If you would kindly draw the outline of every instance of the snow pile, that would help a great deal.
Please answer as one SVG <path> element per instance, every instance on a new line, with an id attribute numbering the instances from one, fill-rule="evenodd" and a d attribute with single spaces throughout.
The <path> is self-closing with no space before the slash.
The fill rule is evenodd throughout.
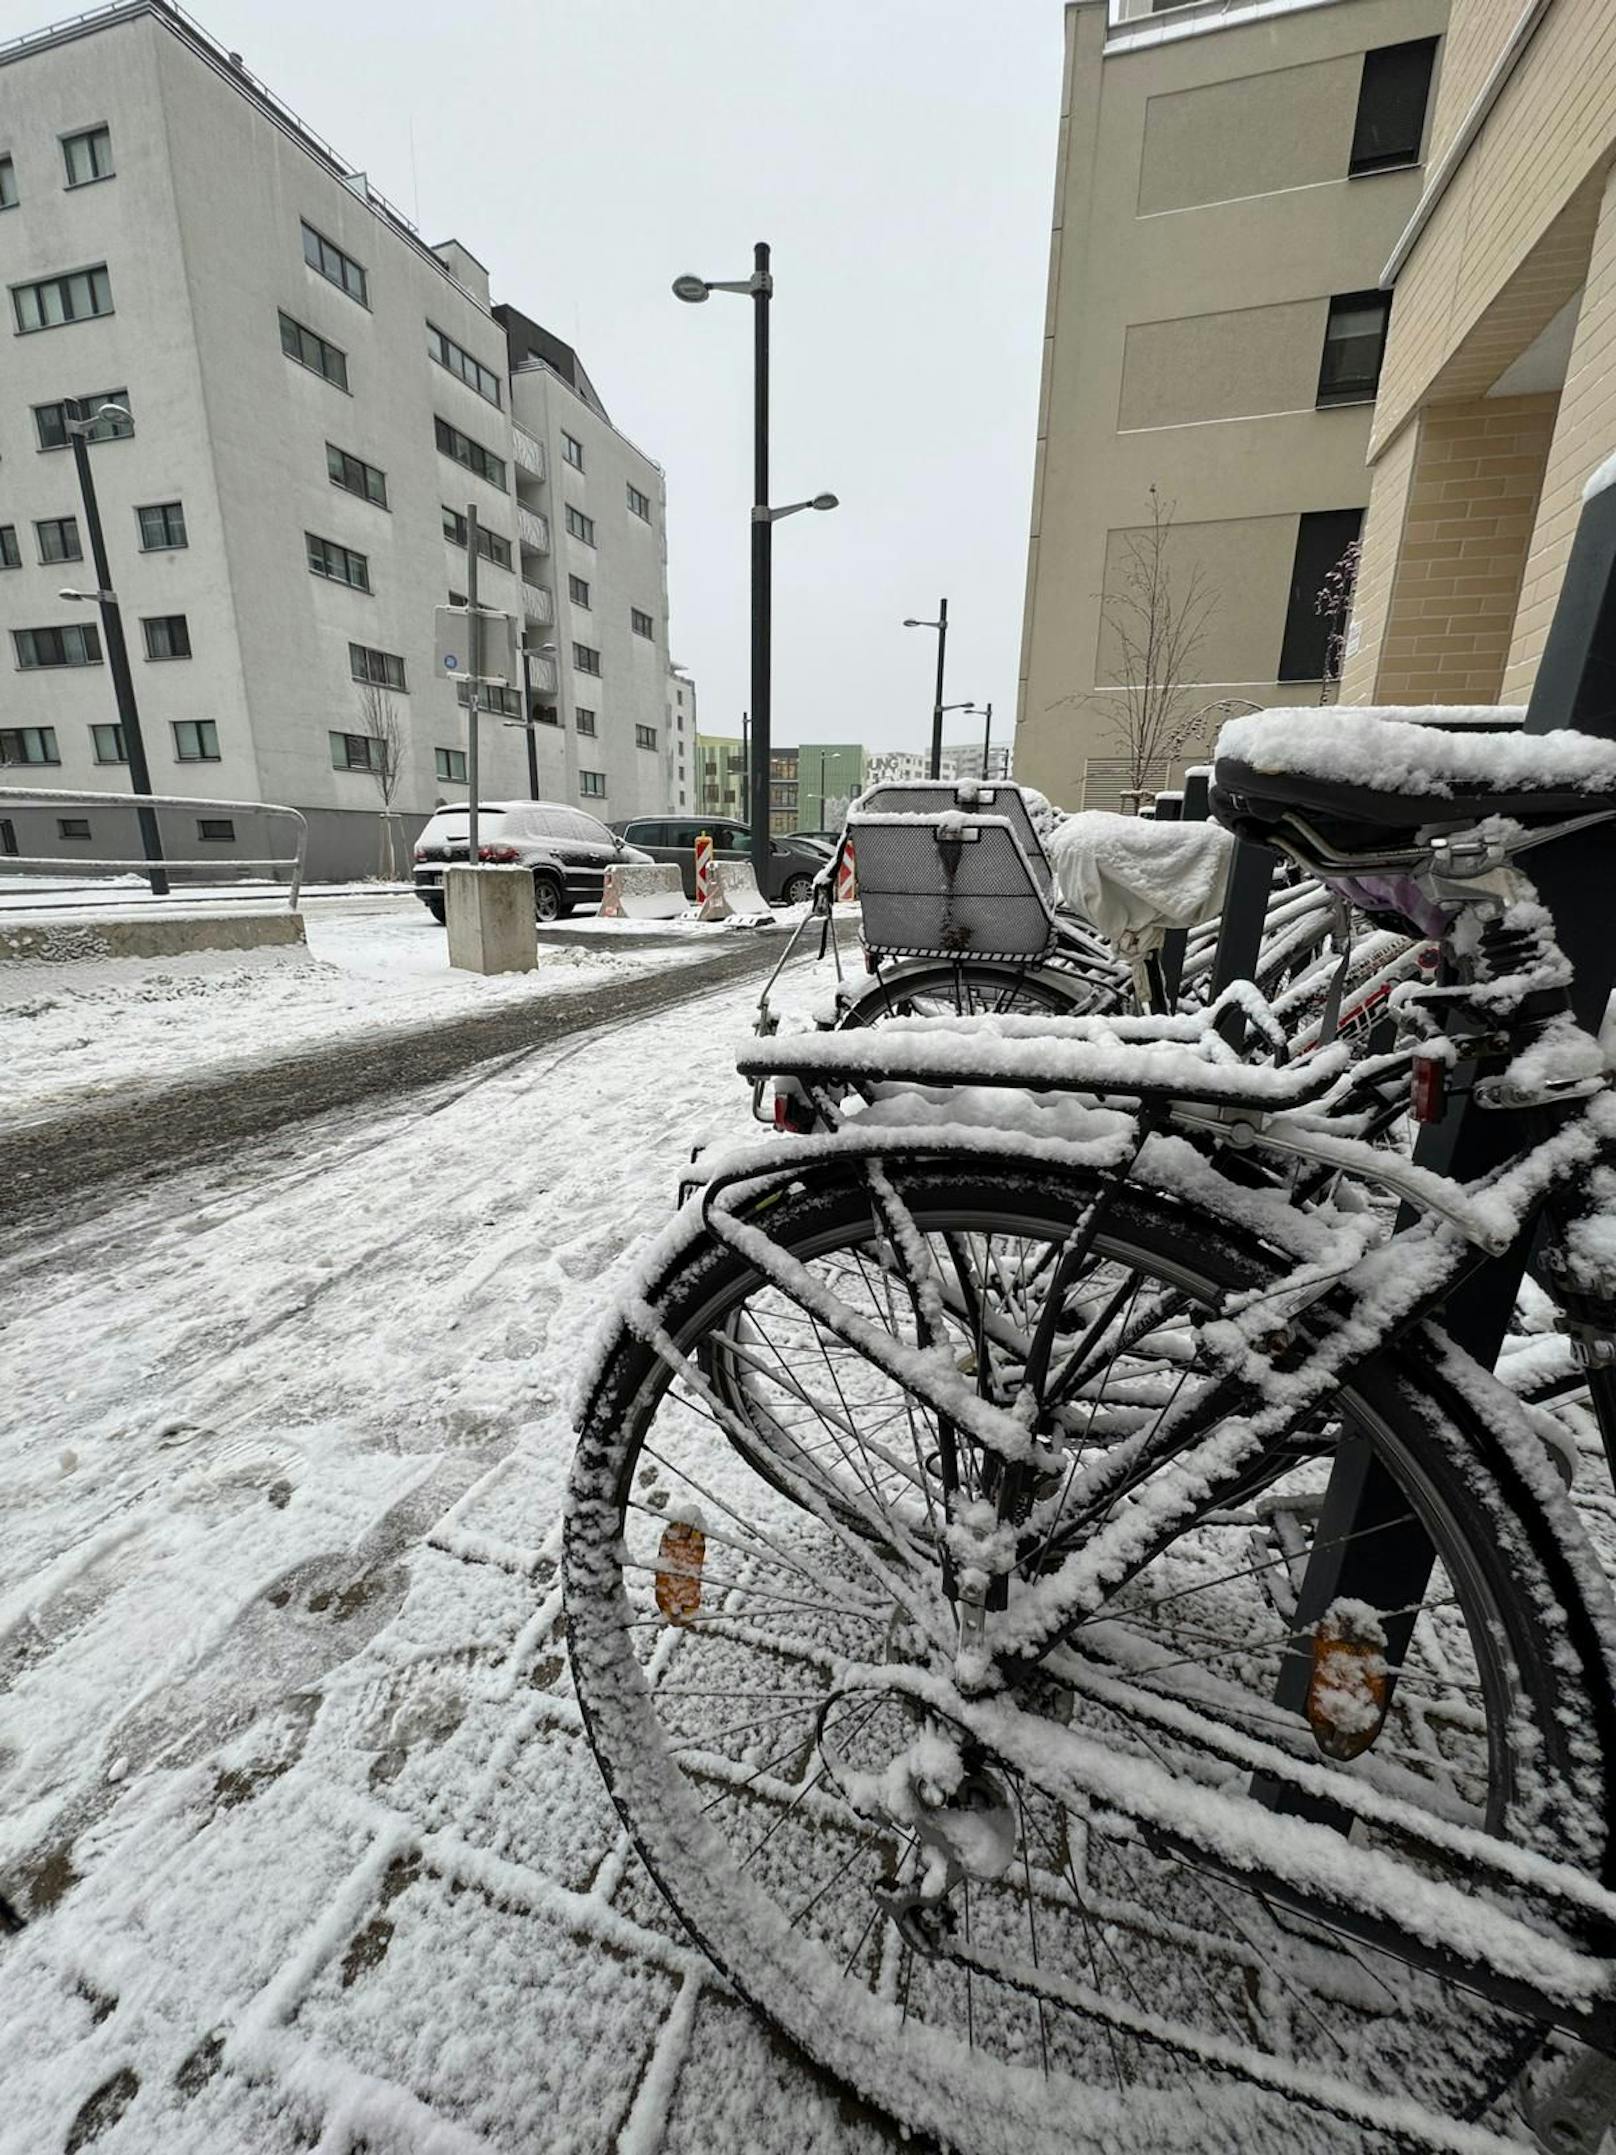
<path id="1" fill-rule="evenodd" d="M 1221 730 L 1217 752 L 1220 765 L 1232 760 L 1262 774 L 1293 774 L 1380 790 L 1447 799 L 1464 789 L 1616 791 L 1616 743 L 1566 728 L 1536 734 L 1498 729 L 1518 714 L 1500 708 L 1423 707 L 1277 709 L 1232 721 Z M 1447 731 L 1443 726 L 1456 720 L 1477 730 Z"/>

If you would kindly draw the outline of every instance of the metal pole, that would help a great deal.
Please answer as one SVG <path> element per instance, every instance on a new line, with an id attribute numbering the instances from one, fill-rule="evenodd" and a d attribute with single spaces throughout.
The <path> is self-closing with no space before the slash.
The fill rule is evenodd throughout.
<path id="1" fill-rule="evenodd" d="M 743 752 L 741 778 L 740 820 L 750 826 L 750 756 L 749 713 L 742 711 L 742 734 Z M 721 792 L 728 789 L 721 787 Z"/>
<path id="2" fill-rule="evenodd" d="M 541 798 L 540 792 L 531 678 L 531 655 L 524 646 L 522 657 L 524 676 L 524 712 L 527 762 L 531 799 L 536 802 Z"/>
<path id="3" fill-rule="evenodd" d="M 948 603 L 945 596 L 940 602 L 937 629 L 938 636 L 936 677 L 929 773 L 930 779 L 937 780 L 941 775 L 944 685 Z"/>
<path id="4" fill-rule="evenodd" d="M 754 497 L 751 532 L 751 854 L 760 890 L 768 889 L 771 728 L 772 566 L 772 528 L 769 517 L 769 326 L 772 291 L 769 245 L 759 242 L 754 248 Z"/>
<path id="5" fill-rule="evenodd" d="M 87 443 L 88 413 L 84 403 L 74 399 L 69 434 L 97 584 L 99 615 L 131 777 L 131 789 L 137 794 L 151 794 L 152 787 L 122 624 L 121 610 L 112 585 Z M 158 865 L 164 859 L 156 811 L 149 806 L 138 806 L 137 819 L 145 861 Z M 168 895 L 170 882 L 160 865 L 152 866 L 149 885 L 154 896 Z"/>
<path id="6" fill-rule="evenodd" d="M 475 503 L 470 503 L 466 513 L 467 589 L 470 673 L 468 713 L 468 866 L 476 866 L 478 858 L 479 824 L 479 761 L 478 718 L 482 653 L 478 585 L 478 517 Z"/>
<path id="7" fill-rule="evenodd" d="M 814 826 L 815 830 L 826 828 L 825 799 L 825 787 L 827 758 L 825 752 L 820 753 L 820 787 L 818 820 Z M 799 800 L 799 818 L 801 804 Z"/>
<path id="8" fill-rule="evenodd" d="M 982 778 L 985 784 L 991 779 L 990 764 L 993 705 L 990 700 L 985 707 L 985 721 Z"/>

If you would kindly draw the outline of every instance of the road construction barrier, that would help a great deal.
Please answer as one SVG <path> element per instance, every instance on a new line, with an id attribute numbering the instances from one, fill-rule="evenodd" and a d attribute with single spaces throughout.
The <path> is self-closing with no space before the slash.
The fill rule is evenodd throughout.
<path id="1" fill-rule="evenodd" d="M 698 909 L 698 918 L 704 921 L 716 921 L 737 917 L 772 918 L 772 909 L 758 887 L 753 866 L 747 861 L 714 860 L 709 881 L 708 894 Z"/>
<path id="2" fill-rule="evenodd" d="M 709 899 L 713 884 L 714 843 L 710 834 L 702 833 L 696 837 L 694 850 L 695 870 L 695 897 L 699 907 Z"/>
<path id="3" fill-rule="evenodd" d="M 678 865 L 665 863 L 629 863 L 607 867 L 598 918 L 665 919 L 681 916 L 687 908 Z"/>
<path id="4" fill-rule="evenodd" d="M 844 840 L 837 869 L 835 899 L 836 903 L 851 904 L 857 900 L 857 883 L 854 842 L 850 834 Z"/>

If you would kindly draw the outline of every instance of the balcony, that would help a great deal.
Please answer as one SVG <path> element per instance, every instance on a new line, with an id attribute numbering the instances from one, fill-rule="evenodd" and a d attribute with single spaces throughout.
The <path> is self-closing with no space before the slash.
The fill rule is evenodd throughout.
<path id="1" fill-rule="evenodd" d="M 526 658 L 527 675 L 530 692 L 535 695 L 555 695 L 557 688 L 557 674 L 555 664 L 551 659 L 530 651 Z"/>
<path id="2" fill-rule="evenodd" d="M 516 463 L 520 471 L 542 482 L 546 474 L 545 450 L 542 442 L 521 426 L 513 422 L 514 451 Z"/>
<path id="3" fill-rule="evenodd" d="M 550 553 L 551 545 L 550 526 L 547 518 L 541 514 L 518 504 L 518 527 L 519 543 L 524 550 L 544 554 Z"/>
<path id="4" fill-rule="evenodd" d="M 547 626 L 553 624 L 554 610 L 550 592 L 544 588 L 533 584 L 523 579 L 521 586 L 523 615 L 529 623 Z"/>

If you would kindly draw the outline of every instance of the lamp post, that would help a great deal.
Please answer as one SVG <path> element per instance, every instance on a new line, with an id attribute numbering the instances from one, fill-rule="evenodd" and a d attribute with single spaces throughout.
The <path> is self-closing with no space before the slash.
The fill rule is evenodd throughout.
<path id="1" fill-rule="evenodd" d="M 940 767 L 942 751 L 941 736 L 943 716 L 955 712 L 975 713 L 978 708 L 973 701 L 939 705 L 934 712 L 934 740 L 930 775 L 934 780 L 941 777 Z"/>
<path id="2" fill-rule="evenodd" d="M 991 752 L 993 704 L 990 699 L 984 707 L 985 724 L 984 733 L 982 778 L 985 785 L 991 780 L 990 759 Z"/>
<path id="3" fill-rule="evenodd" d="M 128 410 L 114 403 L 102 403 L 90 418 L 82 401 L 71 400 L 71 416 L 66 419 L 97 584 L 94 594 L 72 592 L 61 595 L 94 600 L 98 605 L 119 720 L 135 795 L 151 795 L 152 789 L 118 599 L 113 590 L 88 449 L 88 438 L 98 420 L 106 416 L 129 421 Z M 150 805 L 137 806 L 137 821 L 153 896 L 167 896 L 169 889 L 156 813 Z"/>
<path id="4" fill-rule="evenodd" d="M 769 824 L 771 728 L 772 582 L 772 524 L 801 508 L 828 509 L 837 505 L 835 496 L 826 494 L 778 509 L 769 507 L 769 311 L 773 287 L 768 243 L 755 244 L 753 274 L 746 280 L 707 280 L 688 273 L 675 278 L 672 288 L 676 297 L 691 304 L 703 303 L 714 290 L 750 295 L 754 308 L 754 483 L 751 516 L 751 686 L 750 821 L 752 859 L 760 888 L 766 888 L 770 847 Z"/>
<path id="5" fill-rule="evenodd" d="M 750 828 L 750 739 L 749 735 L 750 719 L 748 712 L 743 711 L 741 723 L 743 751 L 741 774 L 741 796 L 740 817 Z"/>
<path id="6" fill-rule="evenodd" d="M 525 645 L 521 654 L 524 674 L 524 723 L 526 738 L 526 753 L 531 799 L 537 801 L 541 798 L 539 780 L 531 671 L 532 660 L 536 656 L 547 656 L 557 652 L 558 646 L 553 642 L 546 642 L 538 647 L 537 652 Z"/>
<path id="7" fill-rule="evenodd" d="M 937 657 L 929 777 L 935 780 L 939 777 L 942 751 L 942 729 L 946 642 L 948 623 L 948 602 L 946 596 L 940 599 L 939 614 L 936 621 L 907 617 L 903 624 L 906 628 L 928 627 L 937 631 Z"/>

